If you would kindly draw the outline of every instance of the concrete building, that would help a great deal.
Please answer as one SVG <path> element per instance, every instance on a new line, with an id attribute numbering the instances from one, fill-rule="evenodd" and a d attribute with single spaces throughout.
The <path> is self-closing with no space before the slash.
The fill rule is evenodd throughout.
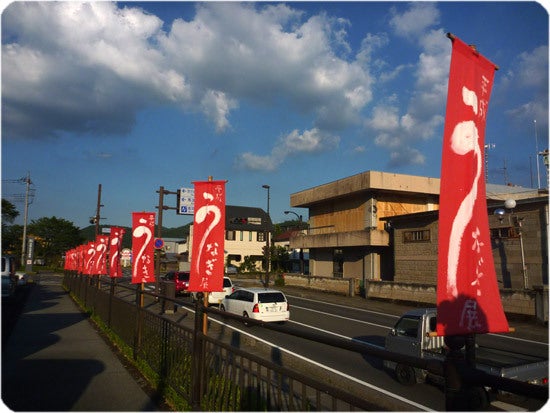
<path id="1" fill-rule="evenodd" d="M 295 193 L 290 195 L 290 207 L 309 209 L 309 229 L 307 234 L 291 237 L 289 246 L 294 249 L 309 249 L 309 269 L 312 276 L 356 278 L 363 285 L 372 280 L 394 281 L 394 274 L 405 274 L 397 266 L 387 225 L 389 218 L 425 213 L 428 227 L 438 217 L 440 180 L 433 178 L 372 171 L 368 171 Z M 538 191 L 533 189 L 492 185 L 487 185 L 487 202 L 503 202 L 507 198 L 521 199 L 539 196 Z M 411 250 L 408 254 L 418 265 L 417 277 L 428 277 L 425 271 L 437 258 L 437 250 L 431 251 L 426 258 L 416 256 L 425 252 Z M 421 232 L 411 232 L 411 237 L 420 237 L 419 241 L 427 241 L 423 237 L 429 236 L 433 241 L 433 232 Z"/>
<path id="2" fill-rule="evenodd" d="M 548 199 L 544 197 L 517 200 L 515 210 L 505 210 L 503 202 L 490 202 L 488 209 L 491 243 L 498 284 L 500 289 L 531 289 L 535 286 L 548 285 Z M 391 235 L 391 253 L 394 258 L 394 282 L 406 284 L 435 284 L 437 280 L 438 246 L 438 213 L 435 211 L 389 217 L 384 219 Z M 500 214 L 494 213 L 500 209 Z"/>

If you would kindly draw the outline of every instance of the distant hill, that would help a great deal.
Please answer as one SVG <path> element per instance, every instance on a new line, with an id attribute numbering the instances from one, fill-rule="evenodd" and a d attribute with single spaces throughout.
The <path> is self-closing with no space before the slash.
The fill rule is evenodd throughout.
<path id="1" fill-rule="evenodd" d="M 162 238 L 178 238 L 183 239 L 189 237 L 189 228 L 191 224 L 190 223 L 180 227 L 174 228 L 170 228 L 162 227 Z M 95 225 L 90 225 L 90 226 L 80 229 L 80 234 L 84 241 L 84 242 L 95 241 Z M 122 244 L 123 248 L 131 248 L 131 228 L 127 227 L 122 227 L 126 229 Z M 102 226 L 105 228 L 109 228 L 109 226 Z"/>

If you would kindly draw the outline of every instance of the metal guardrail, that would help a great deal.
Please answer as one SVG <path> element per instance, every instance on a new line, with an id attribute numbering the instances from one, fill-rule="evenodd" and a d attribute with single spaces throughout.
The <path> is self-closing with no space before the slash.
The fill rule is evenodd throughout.
<path id="1" fill-rule="evenodd" d="M 201 323 L 203 311 L 222 313 L 214 309 L 205 309 L 199 299 L 196 304 L 195 328 L 189 328 L 164 317 L 156 311 L 135 304 L 141 301 L 139 295 L 147 295 L 154 301 L 156 294 L 141 291 L 137 288 L 103 281 L 100 289 L 97 278 L 66 272 L 63 283 L 66 289 L 79 300 L 86 309 L 94 312 L 127 345 L 132 348 L 134 359 L 145 362 L 157 374 L 159 393 L 169 387 L 185 399 L 194 410 L 215 411 L 350 411 L 381 410 L 378 405 L 327 384 L 225 343 L 202 333 Z M 124 291 L 123 297 L 115 293 L 115 289 Z M 178 302 L 163 296 L 168 301 Z M 128 301 L 134 295 L 134 300 Z"/>
<path id="2" fill-rule="evenodd" d="M 242 317 L 221 311 L 212 307 L 204 307 L 200 299 L 195 302 L 194 327 L 189 327 L 166 318 L 159 314 L 157 301 L 161 301 L 163 309 L 167 303 L 185 306 L 191 305 L 165 296 L 141 290 L 138 286 L 127 286 L 105 277 L 103 282 L 99 278 L 67 272 L 64 278 L 64 286 L 83 303 L 84 307 L 96 313 L 117 336 L 133 349 L 134 359 L 144 361 L 158 376 L 159 392 L 168 386 L 187 401 L 194 410 L 256 411 L 260 410 L 277 411 L 303 410 L 321 411 L 383 410 L 389 408 L 327 384 L 226 343 L 203 333 L 204 313 L 242 321 Z M 476 369 L 461 361 L 449 359 L 444 362 L 396 354 L 374 346 L 310 332 L 287 325 L 283 326 L 247 319 L 249 324 L 367 355 L 420 368 L 446 379 L 445 395 L 447 406 L 451 409 L 460 397 L 461 388 L 470 389 L 476 386 L 485 386 L 543 400 L 548 400 L 548 387 L 538 386 L 488 374 Z M 143 296 L 148 297 L 148 303 L 144 304 Z"/>

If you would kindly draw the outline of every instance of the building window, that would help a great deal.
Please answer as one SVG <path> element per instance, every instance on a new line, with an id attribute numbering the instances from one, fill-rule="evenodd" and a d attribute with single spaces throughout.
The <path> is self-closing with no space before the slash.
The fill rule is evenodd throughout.
<path id="1" fill-rule="evenodd" d="M 252 242 L 253 240 L 253 232 L 251 231 L 249 231 L 249 242 Z"/>
<path id="2" fill-rule="evenodd" d="M 405 243 L 416 242 L 429 242 L 430 240 L 430 230 L 417 230 L 413 231 L 404 231 L 403 240 Z"/>
<path id="3" fill-rule="evenodd" d="M 235 231 L 228 230 L 227 232 L 226 230 L 226 240 L 233 241 L 235 240 Z"/>
<path id="4" fill-rule="evenodd" d="M 240 231 L 240 240 L 242 243 L 244 235 L 243 231 Z"/>
<path id="5" fill-rule="evenodd" d="M 263 232 L 258 232 L 257 235 L 257 241 L 260 242 L 265 242 L 265 233 Z"/>
<path id="6" fill-rule="evenodd" d="M 500 239 L 517 238 L 520 236 L 519 235 L 514 227 L 501 227 L 497 228 L 494 228 L 490 229 L 490 233 L 491 239 Z"/>

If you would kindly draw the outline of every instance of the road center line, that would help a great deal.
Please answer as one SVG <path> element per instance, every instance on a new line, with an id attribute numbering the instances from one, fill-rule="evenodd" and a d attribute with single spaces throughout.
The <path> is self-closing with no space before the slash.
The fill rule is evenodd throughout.
<path id="1" fill-rule="evenodd" d="M 359 323 L 365 324 L 382 328 L 387 329 L 391 329 L 391 327 L 386 326 L 374 323 L 364 321 L 355 319 L 334 314 L 316 310 L 311 309 L 294 305 L 291 305 L 291 308 L 298 308 L 307 311 L 309 311 L 329 316 Z"/>

